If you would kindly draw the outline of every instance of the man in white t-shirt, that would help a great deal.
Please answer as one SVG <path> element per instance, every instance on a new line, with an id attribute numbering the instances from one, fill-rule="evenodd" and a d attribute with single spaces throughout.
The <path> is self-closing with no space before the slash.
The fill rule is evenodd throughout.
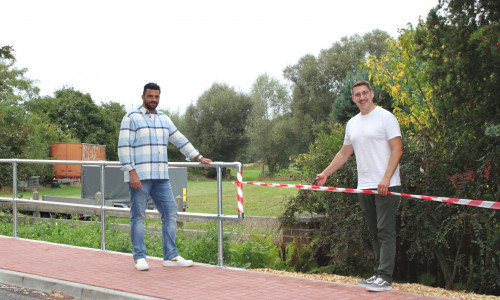
<path id="1" fill-rule="evenodd" d="M 355 153 L 358 176 L 358 189 L 370 189 L 377 190 L 378 194 L 359 194 L 360 206 L 367 221 L 374 251 L 375 260 L 374 275 L 366 280 L 357 283 L 371 291 L 383 291 L 392 289 L 392 275 L 395 263 L 396 243 L 396 215 L 401 197 L 387 195 L 387 191 L 400 192 L 399 162 L 402 155 L 402 138 L 398 121 L 393 114 L 373 103 L 374 93 L 369 82 L 360 80 L 352 86 L 352 99 L 361 112 L 349 120 L 347 124 L 343 146 L 326 169 L 316 177 L 316 184 L 320 186 L 325 184 L 327 178 L 343 166 L 354 152 Z"/>

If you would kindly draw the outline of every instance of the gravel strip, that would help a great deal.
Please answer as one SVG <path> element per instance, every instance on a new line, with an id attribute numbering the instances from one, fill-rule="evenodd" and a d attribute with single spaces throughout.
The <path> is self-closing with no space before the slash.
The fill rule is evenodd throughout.
<path id="1" fill-rule="evenodd" d="M 483 295 L 459 291 L 448 290 L 441 288 L 435 288 L 419 284 L 401 283 L 393 283 L 393 290 L 417 294 L 455 299 L 474 300 L 499 300 L 500 297 L 491 295 Z M 307 274 L 274 270 L 270 269 L 250 269 L 254 271 L 289 276 L 325 281 L 356 285 L 358 281 L 363 280 L 362 278 L 327 274 Z"/>

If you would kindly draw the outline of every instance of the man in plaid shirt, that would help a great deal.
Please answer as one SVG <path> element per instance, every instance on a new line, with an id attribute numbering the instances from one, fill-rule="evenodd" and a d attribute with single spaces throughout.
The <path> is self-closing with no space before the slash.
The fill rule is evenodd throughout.
<path id="1" fill-rule="evenodd" d="M 212 164 L 211 160 L 202 156 L 193 146 L 183 134 L 179 132 L 174 124 L 168 116 L 156 110 L 160 99 L 160 87 L 154 83 L 149 83 L 144 86 L 142 98 L 143 104 L 125 115 L 121 124 L 118 145 L 118 153 L 124 176 L 125 183 L 129 181 L 131 222 L 131 240 L 133 247 L 133 256 L 137 270 L 148 270 L 149 266 L 146 260 L 146 248 L 144 240 L 145 231 L 144 222 L 148 199 L 150 195 L 161 215 L 162 224 L 163 266 L 191 266 L 193 261 L 182 258 L 177 252 L 175 240 L 177 225 L 177 215 L 178 207 L 173 195 L 168 173 L 168 161 L 167 146 L 169 141 L 173 144 L 185 155 L 187 160 L 195 159 L 204 164 Z"/>

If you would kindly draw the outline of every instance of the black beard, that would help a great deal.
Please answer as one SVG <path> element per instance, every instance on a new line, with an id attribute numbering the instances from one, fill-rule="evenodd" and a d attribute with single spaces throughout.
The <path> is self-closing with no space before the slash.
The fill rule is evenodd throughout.
<path id="1" fill-rule="evenodd" d="M 155 110 L 158 104 L 159 103 L 153 102 L 151 103 L 154 103 L 154 107 L 152 107 L 150 103 L 144 102 L 144 106 L 145 104 L 146 109 L 151 110 Z"/>

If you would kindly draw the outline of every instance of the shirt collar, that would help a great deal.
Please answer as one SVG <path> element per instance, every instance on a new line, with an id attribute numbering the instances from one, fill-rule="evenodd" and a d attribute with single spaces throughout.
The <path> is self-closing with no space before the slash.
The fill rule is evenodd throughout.
<path id="1" fill-rule="evenodd" d="M 141 106 L 138 107 L 139 111 L 141 111 L 142 114 L 150 114 L 150 113 L 146 108 L 141 105 Z M 155 110 L 155 113 L 158 114 L 158 112 L 159 111 Z"/>

